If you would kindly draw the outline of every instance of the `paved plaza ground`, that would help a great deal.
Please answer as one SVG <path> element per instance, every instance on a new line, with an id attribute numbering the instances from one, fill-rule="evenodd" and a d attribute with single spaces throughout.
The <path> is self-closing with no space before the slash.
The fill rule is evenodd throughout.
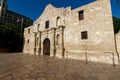
<path id="1" fill-rule="evenodd" d="M 40 56 L 28 55 L 30 56 L 25 55 L 22 53 L 14 53 L 10 54 L 0 54 L 0 80 L 120 80 L 120 65 L 116 65 L 114 68 L 113 65 L 100 63 L 90 63 L 90 61 L 87 65 L 85 61 L 76 60 L 68 59 L 62 59 L 54 58 L 46 56 Z"/>

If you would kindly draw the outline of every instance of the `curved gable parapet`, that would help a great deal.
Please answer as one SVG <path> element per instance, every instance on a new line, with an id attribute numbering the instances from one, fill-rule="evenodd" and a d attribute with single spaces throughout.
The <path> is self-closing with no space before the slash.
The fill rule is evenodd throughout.
<path id="1" fill-rule="evenodd" d="M 54 17 L 62 15 L 67 13 L 71 11 L 71 7 L 69 7 L 63 8 L 65 7 L 57 8 L 52 5 L 53 4 L 48 4 L 45 8 L 43 12 L 40 17 L 36 20 L 36 22 L 39 21 L 43 20 L 42 21 L 44 20 L 42 19 L 46 20 L 50 17 L 54 16 L 52 17 Z"/>
<path id="2" fill-rule="evenodd" d="M 56 6 L 55 8 L 52 4 L 48 4 L 45 9 L 44 11 L 48 11 L 50 8 L 52 10 L 56 8 Z"/>
<path id="3" fill-rule="evenodd" d="M 45 16 L 46 18 L 51 15 L 53 15 L 56 11 L 58 9 L 51 4 L 48 4 L 45 8 L 43 12 L 39 18 L 38 17 L 39 20 L 43 17 Z"/>

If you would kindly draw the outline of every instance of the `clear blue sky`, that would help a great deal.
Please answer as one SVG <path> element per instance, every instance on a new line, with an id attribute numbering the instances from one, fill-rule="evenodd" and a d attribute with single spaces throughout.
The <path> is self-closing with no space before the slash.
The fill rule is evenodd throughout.
<path id="1" fill-rule="evenodd" d="M 8 8 L 10 10 L 16 12 L 20 14 L 22 14 L 26 16 L 31 18 L 33 21 L 37 19 L 35 18 L 38 18 L 42 13 L 47 4 L 50 4 L 48 3 L 55 5 L 53 6 L 60 8 L 58 7 L 63 7 L 72 6 L 72 8 L 76 8 L 78 7 L 94 1 L 96 0 L 7 0 Z M 115 16 L 119 18 L 120 18 L 120 7 L 119 9 L 115 1 L 116 0 L 111 0 L 112 8 L 112 12 L 113 16 Z"/>

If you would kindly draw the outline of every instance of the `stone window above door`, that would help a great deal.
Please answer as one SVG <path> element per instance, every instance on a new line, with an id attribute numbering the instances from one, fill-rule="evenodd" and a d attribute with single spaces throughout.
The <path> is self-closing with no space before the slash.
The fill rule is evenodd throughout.
<path id="1" fill-rule="evenodd" d="M 45 29 L 49 28 L 49 21 L 46 21 L 45 24 Z"/>
<path id="2" fill-rule="evenodd" d="M 78 14 L 79 20 L 83 20 L 84 18 L 84 11 L 82 10 L 78 12 Z"/>

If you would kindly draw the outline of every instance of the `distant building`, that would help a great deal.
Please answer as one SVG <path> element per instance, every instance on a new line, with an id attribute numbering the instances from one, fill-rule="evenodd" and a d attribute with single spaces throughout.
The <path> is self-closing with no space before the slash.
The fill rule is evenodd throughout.
<path id="1" fill-rule="evenodd" d="M 0 25 L 3 24 L 9 24 L 7 23 L 18 25 L 22 25 L 23 28 L 22 29 L 33 24 L 33 21 L 29 18 L 20 14 L 16 13 L 12 11 L 8 10 L 7 5 L 7 0 L 0 0 Z M 0 44 L 0 52 L 9 52 L 10 50 L 9 46 L 7 44 L 7 46 L 1 43 Z M 22 34 L 20 37 L 21 39 L 19 44 L 17 45 L 20 45 L 19 49 L 20 47 L 19 51 L 23 50 L 22 49 L 23 39 L 22 41 L 23 37 Z"/>
<path id="2" fill-rule="evenodd" d="M 0 4 L 0 24 L 5 23 L 5 24 L 8 23 L 16 24 L 17 23 L 21 23 L 22 19 L 23 21 L 24 27 L 26 27 L 32 25 L 33 21 L 29 18 L 27 17 L 12 11 L 8 10 L 7 7 L 7 0 L 0 0 L 1 1 Z"/>

